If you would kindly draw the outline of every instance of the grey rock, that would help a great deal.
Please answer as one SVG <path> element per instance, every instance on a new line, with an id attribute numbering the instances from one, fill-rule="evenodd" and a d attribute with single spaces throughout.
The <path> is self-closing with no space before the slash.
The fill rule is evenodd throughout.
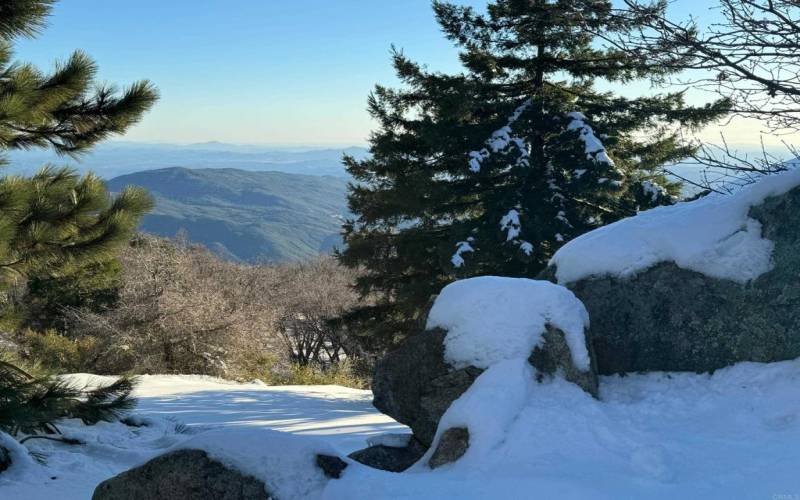
<path id="1" fill-rule="evenodd" d="M 206 452 L 199 450 L 178 450 L 155 458 L 141 466 L 122 473 L 101 483 L 94 491 L 92 500 L 154 500 L 158 499 L 181 500 L 266 500 L 274 497 L 267 493 L 264 483 L 257 479 L 226 467 L 208 457 Z"/>
<path id="2" fill-rule="evenodd" d="M 434 452 L 429 460 L 428 465 L 433 469 L 437 468 L 456 461 L 464 455 L 469 447 L 469 432 L 467 428 L 460 427 L 446 429 L 442 434 Z"/>
<path id="3" fill-rule="evenodd" d="M 411 428 L 416 438 L 427 448 L 431 445 L 440 419 L 453 401 L 458 399 L 484 370 L 474 367 L 454 369 L 444 361 L 444 340 L 447 332 L 442 329 L 434 329 L 413 335 L 397 349 L 386 356 L 376 365 L 372 386 L 374 397 L 373 404 L 379 410 Z M 597 377 L 593 367 L 589 372 L 582 372 L 574 367 L 563 333 L 556 328 L 549 328 L 545 334 L 543 347 L 535 349 L 529 360 L 541 376 L 562 373 L 566 379 L 579 385 L 593 396 L 597 395 Z"/>
<path id="4" fill-rule="evenodd" d="M 343 471 L 347 468 L 348 464 L 339 457 L 319 454 L 316 457 L 317 466 L 322 470 L 326 477 L 330 478 L 339 479 Z"/>
<path id="5" fill-rule="evenodd" d="M 408 445 L 404 447 L 393 447 L 381 445 L 376 445 L 351 453 L 348 457 L 354 460 L 370 467 L 391 472 L 400 472 L 404 471 L 420 460 L 427 450 L 425 446 L 416 439 L 412 437 L 409 441 Z"/>
<path id="6" fill-rule="evenodd" d="M 9 451 L 5 447 L 0 446 L 0 472 L 4 471 L 10 467 L 12 462 L 11 461 L 11 456 Z"/>
<path id="7" fill-rule="evenodd" d="M 572 361 L 572 355 L 563 332 L 547 324 L 543 339 L 543 345 L 535 347 L 529 359 L 530 364 L 537 369 L 537 375 L 541 379 L 546 375 L 550 376 L 559 373 L 568 381 L 577 385 L 594 397 L 598 398 L 598 384 L 597 371 L 595 366 L 593 349 L 591 342 L 587 342 L 591 366 L 589 371 L 583 371 L 577 368 Z"/>
<path id="8" fill-rule="evenodd" d="M 774 242 L 773 269 L 747 284 L 709 277 L 697 272 L 680 268 L 672 262 L 660 263 L 629 278 L 597 277 L 566 284 L 586 306 L 591 318 L 590 336 L 599 373 L 606 374 L 646 371 L 683 371 L 708 372 L 742 361 L 770 362 L 793 359 L 800 356 L 800 228 L 800 188 L 786 194 L 768 199 L 761 205 L 751 209 L 750 216 L 762 222 L 762 236 Z M 539 278 L 554 280 L 556 269 L 550 267 Z"/>
<path id="9" fill-rule="evenodd" d="M 372 386 L 374 396 L 373 405 L 381 412 L 410 427 L 416 437 L 424 446 L 429 447 L 433 440 L 439 420 L 452 402 L 463 394 L 483 370 L 471 367 L 455 370 L 444 362 L 444 340 L 446 332 L 441 329 L 419 332 L 411 337 L 397 349 L 384 357 L 376 366 Z"/>

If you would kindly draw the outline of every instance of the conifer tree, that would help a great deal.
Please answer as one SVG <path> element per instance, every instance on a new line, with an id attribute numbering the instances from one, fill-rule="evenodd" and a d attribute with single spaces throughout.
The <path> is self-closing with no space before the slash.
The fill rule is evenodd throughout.
<path id="1" fill-rule="evenodd" d="M 88 56 L 78 51 L 48 74 L 29 64 L 12 62 L 12 43 L 16 37 L 35 35 L 42 28 L 53 0 L 8 0 L 0 3 L 0 151 L 46 147 L 66 155 L 78 155 L 109 135 L 121 133 L 137 121 L 157 98 L 157 92 L 150 82 L 140 81 L 120 91 L 113 87 L 95 85 L 96 66 Z M 4 176 L 0 181 L 0 291 L 31 275 L 46 276 L 68 275 L 88 266 L 104 264 L 113 259 L 119 246 L 129 239 L 140 218 L 151 206 L 150 196 L 140 189 L 128 188 L 112 199 L 100 178 L 90 174 L 81 177 L 68 168 L 45 167 L 32 177 Z M 49 378 L 34 378 L 0 358 L 0 429 L 13 432 L 58 432 L 52 421 L 69 416 L 82 418 L 87 422 L 110 418 L 131 405 L 131 383 L 127 380 L 86 393 Z"/>
<path id="2" fill-rule="evenodd" d="M 615 34 L 636 32 L 644 20 L 629 13 L 614 10 L 607 0 L 497 0 L 489 4 L 486 13 L 436 0 L 432 5 L 444 34 L 459 47 L 464 72 L 454 75 L 431 72 L 395 50 L 392 60 L 402 88 L 376 87 L 369 99 L 369 111 L 380 127 L 370 138 L 372 157 L 361 161 L 346 157 L 345 164 L 355 180 L 349 190 L 349 206 L 355 217 L 344 225 L 346 248 L 339 256 L 345 264 L 367 269 L 357 285 L 362 293 L 381 296 L 375 305 L 356 311 L 351 318 L 369 332 L 403 337 L 420 317 L 432 295 L 455 278 L 489 274 L 535 278 L 562 243 L 595 228 L 653 206 L 672 203 L 680 187 L 662 176 L 659 166 L 688 157 L 694 146 L 681 140 L 681 129 L 700 127 L 725 113 L 728 103 L 722 100 L 699 108 L 685 105 L 681 92 L 634 98 L 607 89 L 617 89 L 639 78 L 657 77 L 662 70 L 632 53 L 603 42 Z"/>

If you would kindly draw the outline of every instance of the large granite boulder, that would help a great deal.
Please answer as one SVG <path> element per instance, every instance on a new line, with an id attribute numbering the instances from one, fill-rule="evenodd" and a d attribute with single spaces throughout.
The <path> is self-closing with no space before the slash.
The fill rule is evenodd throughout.
<path id="1" fill-rule="evenodd" d="M 229 468 L 210 458 L 205 451 L 188 449 L 176 451 L 159 456 L 142 465 L 102 482 L 94 491 L 92 500 L 148 500 L 159 499 L 182 500 L 266 500 L 274 497 L 267 493 L 264 482 Z"/>
<path id="2" fill-rule="evenodd" d="M 595 277 L 564 284 L 583 302 L 591 318 L 589 337 L 593 344 L 599 373 L 606 374 L 645 371 L 711 371 L 742 361 L 771 362 L 800 357 L 800 214 L 800 187 L 785 194 L 769 198 L 750 209 L 749 216 L 762 224 L 762 237 L 774 242 L 771 270 L 746 283 L 710 277 L 695 271 L 684 269 L 671 262 L 660 262 L 627 278 Z M 551 267 L 539 277 L 556 282 L 556 267 Z"/>
<path id="3" fill-rule="evenodd" d="M 420 332 L 406 340 L 400 347 L 386 356 L 377 364 L 372 383 L 374 397 L 373 404 L 377 409 L 411 428 L 416 439 L 426 447 L 430 447 L 435 435 L 439 420 L 452 403 L 468 389 L 483 370 L 472 366 L 456 369 L 446 363 L 444 353 L 444 340 L 447 334 L 445 330 L 437 328 Z M 549 326 L 543 337 L 543 345 L 534 349 L 529 360 L 541 376 L 562 373 L 568 380 L 577 384 L 594 396 L 598 395 L 597 377 L 594 369 L 584 372 L 577 369 L 572 363 L 568 346 L 561 331 Z"/>

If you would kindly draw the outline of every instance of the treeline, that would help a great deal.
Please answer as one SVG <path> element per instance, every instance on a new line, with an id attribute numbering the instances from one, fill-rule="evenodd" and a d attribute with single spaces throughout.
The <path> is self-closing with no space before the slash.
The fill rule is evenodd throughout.
<path id="1" fill-rule="evenodd" d="M 21 360 L 61 372 L 85 372 L 109 374 L 186 373 L 211 375 L 243 380 L 258 378 L 269 383 L 338 383 L 361 386 L 369 368 L 369 358 L 341 319 L 360 300 L 353 287 L 357 272 L 340 266 L 332 256 L 322 256 L 309 262 L 273 265 L 242 264 L 222 260 L 201 246 L 191 244 L 182 238 L 168 240 L 139 234 L 122 249 L 118 258 L 68 275 L 33 276 L 6 297 L 12 307 L 7 309 L 5 342 L 15 346 Z"/>

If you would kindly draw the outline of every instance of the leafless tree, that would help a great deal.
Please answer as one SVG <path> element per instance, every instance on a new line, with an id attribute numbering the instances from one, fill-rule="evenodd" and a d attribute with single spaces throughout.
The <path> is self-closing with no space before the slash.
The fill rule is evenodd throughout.
<path id="1" fill-rule="evenodd" d="M 704 26 L 702 16 L 676 21 L 661 14 L 657 7 L 665 4 L 665 0 L 626 0 L 628 14 L 647 19 L 647 28 L 618 43 L 626 49 L 647 56 L 654 64 L 685 71 L 660 83 L 708 91 L 713 95 L 729 100 L 732 117 L 756 118 L 773 135 L 795 134 L 800 130 L 800 3 L 796 0 L 719 0 L 717 21 Z M 722 144 L 702 147 L 694 160 L 704 172 L 702 179 L 689 181 L 704 188 L 724 192 L 753 181 L 761 176 L 784 170 L 789 166 L 783 158 L 767 152 L 765 147 L 759 155 L 746 155 L 732 149 L 723 138 Z M 792 158 L 798 155 L 788 140 L 786 152 Z"/>
<path id="2" fill-rule="evenodd" d="M 276 300 L 280 313 L 275 326 L 288 354 L 294 362 L 304 365 L 312 364 L 323 365 L 339 362 L 342 358 L 360 355 L 359 346 L 350 335 L 343 323 L 337 320 L 360 301 L 358 295 L 352 287 L 357 273 L 338 264 L 334 258 L 325 256 L 306 263 L 279 266 L 278 271 L 278 294 Z"/>
<path id="3" fill-rule="evenodd" d="M 331 257 L 322 257 L 308 262 L 278 265 L 254 265 L 223 261 L 203 248 L 186 243 L 141 236 L 122 254 L 123 284 L 119 301 L 113 309 L 98 313 L 83 309 L 70 311 L 76 334 L 96 338 L 99 342 L 96 371 L 115 373 L 127 371 L 142 373 L 201 373 L 235 378 L 261 360 L 270 359 L 277 371 L 286 368 L 292 363 L 325 368 L 346 358 L 358 357 L 360 352 L 357 344 L 337 319 L 360 300 L 352 288 L 356 273 L 341 266 Z"/>
<path id="4" fill-rule="evenodd" d="M 71 312 L 78 332 L 98 338 L 103 348 L 97 369 L 113 373 L 122 371 L 204 373 L 227 376 L 230 363 L 258 349 L 268 349 L 270 344 L 271 309 L 264 304 L 262 299 L 255 300 L 256 276 L 246 266 L 222 261 L 204 249 L 180 242 L 176 243 L 150 237 L 140 237 L 122 254 L 123 286 L 117 306 L 100 314 L 80 309 Z"/>
<path id="5" fill-rule="evenodd" d="M 647 12 L 654 12 L 652 3 L 644 3 L 640 0 L 624 0 L 631 10 L 649 19 L 649 30 L 639 33 L 633 49 L 646 50 L 659 64 L 676 65 L 685 70 L 694 70 L 687 79 L 685 72 L 681 83 L 712 91 L 731 100 L 733 112 L 745 116 L 765 119 L 774 132 L 794 132 L 800 130 L 800 3 L 795 0 L 719 0 L 720 21 L 701 27 L 695 17 L 682 21 L 671 20 L 664 16 L 647 16 Z"/>

